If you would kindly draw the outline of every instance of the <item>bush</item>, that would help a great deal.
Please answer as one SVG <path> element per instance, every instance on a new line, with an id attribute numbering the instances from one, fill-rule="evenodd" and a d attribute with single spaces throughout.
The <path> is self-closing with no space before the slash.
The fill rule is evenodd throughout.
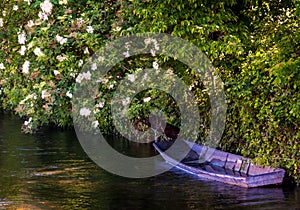
<path id="1" fill-rule="evenodd" d="M 225 150 L 235 152 L 253 158 L 260 164 L 286 168 L 289 174 L 299 183 L 300 177 L 300 131 L 300 111 L 300 83 L 299 58 L 300 50 L 299 46 L 300 36 L 298 20 L 299 5 L 288 2 L 265 1 L 259 4 L 254 1 L 246 1 L 242 4 L 231 1 L 205 2 L 200 3 L 192 0 L 177 3 L 166 1 L 152 0 L 146 4 L 136 1 L 133 7 L 126 6 L 124 14 L 133 14 L 129 17 L 124 15 L 121 34 L 132 34 L 146 31 L 170 33 L 184 38 L 197 45 L 202 51 L 206 53 L 217 69 L 225 84 L 225 88 L 228 105 L 226 128 L 220 147 Z M 196 82 L 199 78 L 195 78 L 190 70 L 185 70 L 188 81 Z M 201 104 L 206 102 L 196 94 Z M 196 92 L 202 89 L 198 85 Z"/>
<path id="2" fill-rule="evenodd" d="M 230 0 L 218 1 L 197 1 L 193 0 L 183 1 L 156 0 L 140 1 L 108 1 L 101 2 L 85 0 L 77 1 L 73 0 L 15 1 L 5 0 L 1 6 L 0 23 L 1 32 L 0 55 L 0 97 L 1 107 L 8 110 L 14 110 L 22 117 L 26 117 L 23 128 L 24 132 L 32 132 L 39 126 L 53 123 L 59 126 L 72 126 L 71 111 L 71 100 L 76 76 L 87 59 L 110 39 L 132 34 L 147 32 L 165 32 L 185 39 L 198 46 L 210 59 L 224 82 L 228 106 L 226 127 L 220 147 L 225 150 L 235 152 L 253 158 L 261 164 L 284 167 L 299 184 L 300 178 L 300 125 L 300 85 L 299 56 L 300 52 L 299 5 L 298 1 L 257 1 L 247 0 L 242 3 Z M 154 56 L 130 57 L 115 67 L 99 87 L 100 92 L 95 109 L 100 123 L 95 125 L 108 132 L 114 132 L 109 104 L 114 91 L 120 80 L 141 68 L 150 67 L 156 62 L 165 69 L 171 69 L 187 83 L 195 94 L 201 115 L 200 134 L 206 137 L 210 120 L 210 106 L 202 83 L 193 70 L 175 60 L 158 55 Z M 157 99 L 157 106 L 165 105 L 168 100 L 172 105 L 161 111 L 168 115 L 168 123 L 179 126 L 178 111 L 176 106 L 170 98 L 166 100 L 164 95 L 156 91 L 148 91 L 137 96 L 130 106 L 130 114 L 134 122 L 148 117 L 150 105 L 143 103 L 145 98 Z"/>
<path id="3" fill-rule="evenodd" d="M 20 116 L 28 118 L 23 127 L 24 132 L 33 132 L 37 127 L 45 124 L 54 123 L 59 126 L 67 126 L 72 125 L 70 100 L 73 91 L 75 79 L 81 69 L 82 66 L 91 55 L 110 38 L 110 34 L 111 26 L 114 21 L 115 13 L 115 3 L 112 1 L 98 2 L 87 0 L 31 1 L 20 1 L 16 2 L 7 0 L 1 7 L 1 40 L 0 47 L 1 49 L 0 60 L 2 70 L 0 74 L 0 93 L 2 108 L 11 110 L 14 109 Z"/>

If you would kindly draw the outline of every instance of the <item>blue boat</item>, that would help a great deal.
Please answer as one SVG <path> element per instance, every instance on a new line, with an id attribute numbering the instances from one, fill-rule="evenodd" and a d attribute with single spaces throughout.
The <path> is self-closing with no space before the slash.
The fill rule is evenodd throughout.
<path id="1" fill-rule="evenodd" d="M 201 161 L 201 155 L 208 147 L 184 140 L 186 144 L 190 149 L 189 154 L 180 162 L 169 156 L 164 152 L 171 144 L 166 143 L 165 141 L 156 142 L 152 143 L 154 147 L 164 159 L 168 163 L 175 166 L 179 169 L 195 175 L 199 177 L 224 183 L 249 188 L 271 185 L 277 185 L 282 184 L 285 174 L 285 170 L 280 168 L 275 168 L 268 166 L 265 167 L 257 165 L 251 163 L 250 159 L 246 158 L 242 156 L 233 154 L 216 149 L 206 158 L 205 162 Z"/>

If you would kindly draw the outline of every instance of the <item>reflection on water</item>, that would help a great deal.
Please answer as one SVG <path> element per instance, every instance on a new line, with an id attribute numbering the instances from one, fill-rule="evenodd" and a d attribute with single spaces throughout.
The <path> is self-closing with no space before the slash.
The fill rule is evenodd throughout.
<path id="1" fill-rule="evenodd" d="M 300 188 L 293 189 L 275 188 L 266 188 L 246 189 L 205 180 L 203 180 L 174 169 L 158 176 L 145 179 L 131 179 L 119 177 L 106 172 L 90 161 L 80 146 L 74 132 L 45 131 L 44 133 L 36 135 L 26 135 L 20 133 L 20 123 L 18 118 L 13 116 L 0 114 L 0 209 L 179 209 L 300 209 Z M 154 151 L 149 147 L 116 140 L 111 143 L 118 151 L 135 156 L 152 156 Z M 161 162 L 159 167 L 164 167 L 165 163 Z"/>

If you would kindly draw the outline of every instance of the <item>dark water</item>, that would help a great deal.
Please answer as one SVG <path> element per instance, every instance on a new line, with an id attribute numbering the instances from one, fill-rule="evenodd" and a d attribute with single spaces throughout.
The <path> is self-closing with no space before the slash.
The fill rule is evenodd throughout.
<path id="1" fill-rule="evenodd" d="M 249 189 L 242 188 L 199 179 L 192 175 L 188 175 L 175 169 L 155 177 L 144 179 L 129 179 L 113 175 L 101 169 L 90 160 L 82 150 L 74 132 L 45 131 L 44 133 L 36 135 L 26 135 L 20 133 L 20 122 L 18 118 L 13 116 L 0 114 L 0 209 L 132 209 L 173 209 L 177 210 L 186 209 L 300 209 L 300 188 L 289 189 L 280 187 Z M 129 147 L 120 143 L 119 150 L 129 150 L 133 153 L 152 153 L 148 148 Z M 161 168 L 166 163 L 161 162 Z"/>

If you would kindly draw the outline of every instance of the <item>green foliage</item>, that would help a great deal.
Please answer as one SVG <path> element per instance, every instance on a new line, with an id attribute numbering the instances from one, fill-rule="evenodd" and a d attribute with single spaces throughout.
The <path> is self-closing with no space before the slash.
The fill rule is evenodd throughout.
<path id="1" fill-rule="evenodd" d="M 150 0 L 146 2 L 142 1 L 135 1 L 131 4 L 124 4 L 122 9 L 124 15 L 120 25 L 122 29 L 119 34 L 124 35 L 148 31 L 155 32 L 164 32 L 179 36 L 197 45 L 210 59 L 218 71 L 224 82 L 228 106 L 226 129 L 220 144 L 220 148 L 252 157 L 261 164 L 285 167 L 298 183 L 300 178 L 299 121 L 300 96 L 299 45 L 299 24 L 298 20 L 299 8 L 291 2 L 283 1 L 246 1 L 242 3 L 233 1 L 176 1 Z M 191 70 L 183 68 L 173 62 L 170 62 L 177 74 L 183 77 L 194 87 L 194 92 L 203 108 L 207 106 L 207 100 L 199 95 L 203 87 L 195 84 L 200 81 Z M 209 114 L 201 112 L 204 122 L 209 121 Z M 207 123 L 202 123 L 202 126 L 207 127 Z M 209 107 L 205 111 L 209 113 Z"/>
<path id="2" fill-rule="evenodd" d="M 228 107 L 226 127 L 220 147 L 225 150 L 239 153 L 252 158 L 262 164 L 284 167 L 299 184 L 300 180 L 300 58 L 299 1 L 259 1 L 253 0 L 237 1 L 233 0 L 211 1 L 182 0 L 178 1 L 162 0 L 95 1 L 83 0 L 51 0 L 53 8 L 47 20 L 41 20 L 38 15 L 41 10 L 41 4 L 45 1 L 34 1 L 30 5 L 24 1 L 15 1 L 5 0 L 0 3 L 0 63 L 5 67 L 0 66 L 0 98 L 1 108 L 16 111 L 19 115 L 27 118 L 23 128 L 25 132 L 30 132 L 40 125 L 52 123 L 61 126 L 72 125 L 70 99 L 76 77 L 81 69 L 82 63 L 110 39 L 132 34 L 147 32 L 163 32 L 178 36 L 196 45 L 208 56 L 224 82 Z M 113 133 L 110 104 L 115 88 L 123 78 L 143 68 L 151 68 L 154 60 L 165 69 L 170 69 L 185 81 L 197 98 L 201 119 L 199 131 L 201 136 L 207 136 L 210 119 L 210 107 L 208 96 L 200 79 L 194 71 L 176 60 L 159 55 L 130 57 L 113 68 L 107 78 L 100 83 L 95 110 L 102 130 Z M 148 116 L 152 105 L 163 107 L 169 123 L 180 125 L 177 107 L 172 98 L 155 90 L 149 90 L 138 95 L 130 105 L 130 115 L 134 121 Z M 20 44 L 18 38 L 24 32 L 26 36 L 26 43 Z M 25 61 L 29 61 L 29 72 L 26 71 Z M 151 98 L 151 103 L 144 103 L 144 98 Z M 33 20 L 34 25 L 28 26 L 28 20 Z M 38 47 L 44 55 L 38 56 Z M 17 11 L 13 10 L 15 4 L 19 5 Z M 22 46 L 27 48 L 22 54 Z M 58 42 L 57 35 L 62 36 Z"/>
<path id="3" fill-rule="evenodd" d="M 54 123 L 59 126 L 68 126 L 72 124 L 71 113 L 71 100 L 75 79 L 83 64 L 96 50 L 108 40 L 108 36 L 111 26 L 114 21 L 115 11 L 113 1 L 97 2 L 86 0 L 77 1 L 69 0 L 52 1 L 48 3 L 50 10 L 42 16 L 42 4 L 48 1 L 34 1 L 29 4 L 24 1 L 13 2 L 13 1 L 1 1 L 1 18 L 3 23 L 1 29 L 1 47 L 0 62 L 6 67 L 0 71 L 0 93 L 2 108 L 9 109 L 14 109 L 20 116 L 24 116 L 32 122 L 23 127 L 24 132 L 30 132 L 43 124 Z M 14 5 L 18 5 L 18 10 L 13 10 Z M 24 36 L 20 37 L 22 33 Z"/>

